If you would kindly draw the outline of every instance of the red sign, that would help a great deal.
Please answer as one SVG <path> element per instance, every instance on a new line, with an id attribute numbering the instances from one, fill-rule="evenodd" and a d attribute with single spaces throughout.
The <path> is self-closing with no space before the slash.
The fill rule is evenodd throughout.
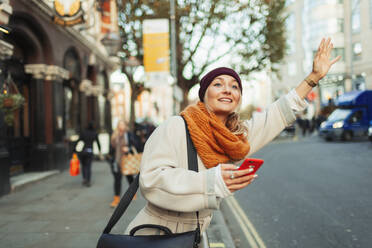
<path id="1" fill-rule="evenodd" d="M 107 33 L 111 32 L 111 1 L 109 0 L 102 0 L 101 3 L 102 14 L 101 19 L 102 24 L 101 27 L 101 32 L 103 33 Z"/>

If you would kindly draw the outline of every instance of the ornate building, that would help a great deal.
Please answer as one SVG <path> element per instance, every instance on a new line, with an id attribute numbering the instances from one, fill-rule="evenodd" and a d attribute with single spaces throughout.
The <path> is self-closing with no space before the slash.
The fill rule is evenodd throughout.
<path id="1" fill-rule="evenodd" d="M 96 1 L 92 0 L 81 1 L 19 0 L 1 0 L 0 5 L 0 27 L 4 30 L 0 37 L 0 86 L 2 90 L 1 94 L 8 93 L 14 94 L 9 86 L 13 85 L 24 98 L 24 103 L 18 110 L 14 111 L 14 120 L 7 124 L 4 110 L 0 112 L 0 195 L 8 193 L 10 189 L 9 178 L 13 175 L 26 172 L 43 171 L 55 169 L 62 170 L 67 167 L 72 147 L 71 136 L 78 134 L 89 122 L 93 121 L 100 132 L 111 132 L 111 109 L 108 97 L 109 89 L 109 74 L 116 68 L 117 63 L 105 47 L 103 43 L 115 45 L 115 40 L 106 38 L 112 36 L 118 29 L 115 20 L 115 1 L 111 0 Z M 66 2 L 73 3 L 69 6 L 62 5 Z"/>

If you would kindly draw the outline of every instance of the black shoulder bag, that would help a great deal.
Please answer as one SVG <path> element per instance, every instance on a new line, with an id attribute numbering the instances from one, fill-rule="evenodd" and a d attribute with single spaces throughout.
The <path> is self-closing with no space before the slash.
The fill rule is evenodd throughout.
<path id="1" fill-rule="evenodd" d="M 164 226 L 149 224 L 140 225 L 131 230 L 129 235 L 110 234 L 110 231 L 119 220 L 126 210 L 139 187 L 139 174 L 132 183 L 127 191 L 122 198 L 117 208 L 116 208 L 98 241 L 97 248 L 173 248 L 197 248 L 200 242 L 200 235 L 199 212 L 196 212 L 197 220 L 197 228 L 193 231 L 173 234 L 170 229 Z M 189 170 L 198 171 L 196 150 L 193 144 L 188 130 L 186 121 L 185 120 L 188 155 L 188 164 Z M 134 234 L 139 230 L 145 228 L 153 228 L 162 230 L 165 234 L 163 235 L 141 235 L 135 236 Z"/>

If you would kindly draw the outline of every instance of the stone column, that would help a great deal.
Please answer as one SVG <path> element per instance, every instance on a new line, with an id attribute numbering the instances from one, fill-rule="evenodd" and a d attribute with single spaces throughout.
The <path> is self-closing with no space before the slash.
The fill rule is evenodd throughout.
<path id="1" fill-rule="evenodd" d="M 62 79 L 66 79 L 69 77 L 69 73 L 64 69 L 58 66 L 41 64 L 27 64 L 25 67 L 25 72 L 32 75 L 31 86 L 31 92 L 33 101 L 31 104 L 31 147 L 31 162 L 30 170 L 35 171 L 43 171 L 58 168 L 57 161 L 55 158 L 55 148 L 54 131 L 58 126 L 55 114 L 55 89 L 54 85 L 62 83 Z M 64 112 L 59 110 L 58 112 Z"/>

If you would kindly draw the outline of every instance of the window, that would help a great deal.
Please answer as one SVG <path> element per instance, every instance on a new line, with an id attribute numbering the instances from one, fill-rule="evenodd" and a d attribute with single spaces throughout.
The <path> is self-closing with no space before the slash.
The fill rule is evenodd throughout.
<path id="1" fill-rule="evenodd" d="M 73 118 L 72 111 L 73 113 L 72 96 L 72 91 L 70 87 L 64 87 L 64 111 L 65 125 L 67 129 L 72 129 L 73 127 Z"/>
<path id="2" fill-rule="evenodd" d="M 296 1 L 294 0 L 286 0 L 285 2 L 285 6 L 288 6 L 294 3 Z"/>
<path id="3" fill-rule="evenodd" d="M 360 0 L 352 0 L 351 3 L 351 21 L 352 31 L 353 33 L 357 33 L 360 32 L 361 23 L 360 20 Z"/>
<path id="4" fill-rule="evenodd" d="M 343 33 L 344 31 L 344 19 L 337 19 L 337 32 L 339 32 Z"/>
<path id="5" fill-rule="evenodd" d="M 369 9 L 370 23 L 371 29 L 372 27 L 372 0 L 370 0 L 369 3 Z"/>
<path id="6" fill-rule="evenodd" d="M 289 62 L 288 65 L 288 75 L 291 76 L 295 76 L 297 72 L 297 66 L 295 62 Z"/>
<path id="7" fill-rule="evenodd" d="M 296 32 L 294 32 L 294 31 L 296 27 L 295 20 L 296 22 L 294 13 L 291 13 L 286 20 L 287 34 L 287 40 L 288 54 L 292 54 L 295 53 L 296 49 Z"/>
<path id="8" fill-rule="evenodd" d="M 102 129 L 105 130 L 105 123 L 106 115 L 105 108 L 106 100 L 102 93 L 101 91 L 97 98 L 98 102 L 98 106 L 99 122 L 99 126 L 98 128 L 102 130 Z M 97 75 L 97 80 L 96 78 L 97 83 L 97 87 L 98 85 L 99 87 L 102 92 L 105 88 L 105 76 L 103 72 Z"/>
<path id="9" fill-rule="evenodd" d="M 365 82 L 366 84 L 365 80 L 365 77 L 362 75 L 357 75 L 357 76 L 353 81 L 355 90 L 364 90 L 366 89 Z"/>
<path id="10" fill-rule="evenodd" d="M 334 58 L 338 56 L 341 56 L 341 59 L 339 60 L 344 61 L 345 59 L 345 49 L 343 48 L 334 48 L 332 51 L 332 56 L 330 57 Z"/>
<path id="11" fill-rule="evenodd" d="M 360 110 L 356 112 L 350 117 L 350 122 L 353 123 L 357 123 L 361 122 L 363 116 L 363 112 Z"/>
<path id="12" fill-rule="evenodd" d="M 304 6 L 305 4 L 305 8 L 311 9 L 317 7 L 321 5 L 334 4 L 343 4 L 344 1 L 342 0 L 306 0 Z"/>
<path id="13" fill-rule="evenodd" d="M 357 43 L 353 43 L 353 60 L 360 60 L 362 57 L 362 44 L 359 42 L 355 42 Z"/>
<path id="14" fill-rule="evenodd" d="M 336 48 L 338 47 L 334 48 L 333 48 L 331 56 L 331 58 L 334 58 L 338 56 L 341 56 L 341 59 L 339 60 L 344 61 L 345 59 L 345 49 L 341 47 L 342 48 Z M 317 52 L 317 50 L 313 50 L 313 55 L 312 53 L 313 58 L 314 58 Z"/>

